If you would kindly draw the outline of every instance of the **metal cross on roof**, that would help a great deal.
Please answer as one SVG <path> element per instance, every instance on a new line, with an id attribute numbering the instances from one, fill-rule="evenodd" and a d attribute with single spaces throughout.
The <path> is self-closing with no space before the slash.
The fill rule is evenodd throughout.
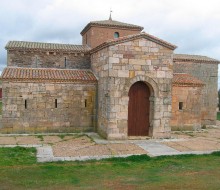
<path id="1" fill-rule="evenodd" d="M 110 11 L 109 21 L 110 20 L 112 20 L 111 13 L 113 12 L 111 8 Z"/>

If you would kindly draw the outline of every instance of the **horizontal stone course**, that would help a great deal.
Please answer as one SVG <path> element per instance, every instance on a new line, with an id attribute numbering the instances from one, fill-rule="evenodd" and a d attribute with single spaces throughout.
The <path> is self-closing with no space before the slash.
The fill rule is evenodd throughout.
<path id="1" fill-rule="evenodd" d="M 3 117 L 2 121 L 5 128 L 12 128 L 13 132 L 20 132 L 24 131 L 29 132 L 40 131 L 71 131 L 87 129 L 93 130 L 96 123 L 96 112 L 95 108 L 96 102 L 96 85 L 59 84 L 47 83 L 34 83 L 23 85 L 23 83 L 16 83 L 4 82 L 3 86 L 5 90 L 3 92 L 4 96 L 3 101 Z M 40 90 L 40 86 L 45 89 L 42 93 Z M 13 89 L 13 91 L 9 91 L 6 89 Z M 56 99 L 58 103 L 54 103 Z"/>
<path id="2" fill-rule="evenodd" d="M 85 54 L 66 53 L 62 53 L 50 54 L 44 51 L 21 51 L 11 50 L 9 51 L 8 52 L 8 61 L 7 65 L 10 66 L 24 67 L 39 68 L 57 68 L 78 69 L 90 69 L 90 56 L 89 54 L 83 55 Z"/>

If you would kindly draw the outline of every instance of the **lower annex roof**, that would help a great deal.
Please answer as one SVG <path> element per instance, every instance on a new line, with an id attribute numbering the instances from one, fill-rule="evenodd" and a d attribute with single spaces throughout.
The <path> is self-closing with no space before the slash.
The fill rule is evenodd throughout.
<path id="1" fill-rule="evenodd" d="M 14 49 L 19 50 L 40 50 L 57 51 L 63 51 L 80 52 L 88 52 L 91 48 L 87 47 L 89 46 L 81 45 L 66 44 L 52 43 L 48 43 L 36 42 L 18 41 L 9 41 L 5 47 L 8 50 Z"/>
<path id="2" fill-rule="evenodd" d="M 177 86 L 203 86 L 205 85 L 202 81 L 191 75 L 186 73 L 175 73 L 173 74 L 172 85 Z"/>
<path id="3" fill-rule="evenodd" d="M 3 71 L 2 76 L 2 80 L 16 81 L 29 82 L 53 82 L 82 83 L 96 83 L 97 79 L 91 70 L 83 70 L 65 69 L 45 68 L 32 68 L 12 67 L 6 67 Z"/>
<path id="4" fill-rule="evenodd" d="M 176 61 L 180 61 L 187 62 L 185 61 L 200 62 L 204 62 L 215 63 L 219 64 L 220 62 L 220 61 L 206 56 L 198 55 L 181 54 L 174 54 L 173 58 L 174 62 Z"/>

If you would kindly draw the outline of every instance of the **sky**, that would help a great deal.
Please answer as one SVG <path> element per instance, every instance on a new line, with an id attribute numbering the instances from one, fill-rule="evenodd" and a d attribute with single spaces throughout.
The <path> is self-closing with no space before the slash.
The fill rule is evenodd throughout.
<path id="1" fill-rule="evenodd" d="M 220 60 L 220 0 L 184 0 L 180 1 L 176 0 L 102 0 L 14 0 L 0 0 L 0 73 L 6 65 L 7 60 L 5 46 L 8 41 L 12 40 L 65 43 L 76 44 L 81 44 L 81 37 L 80 33 L 87 23 L 91 21 L 101 20 L 105 20 L 109 19 L 110 9 L 112 10 L 112 19 L 123 22 L 139 25 L 144 27 L 144 31 L 178 46 L 174 53 L 179 53 L 205 55 Z"/>

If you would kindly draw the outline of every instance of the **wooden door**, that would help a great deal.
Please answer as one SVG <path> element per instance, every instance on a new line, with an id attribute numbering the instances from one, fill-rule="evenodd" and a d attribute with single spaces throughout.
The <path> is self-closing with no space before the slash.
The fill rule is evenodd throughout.
<path id="1" fill-rule="evenodd" d="M 150 91 L 147 85 L 143 82 L 136 82 L 136 83 L 132 85 L 129 91 L 129 96 L 128 115 L 128 136 L 147 136 L 149 133 L 149 118 L 150 104 L 149 99 L 150 95 Z"/>

